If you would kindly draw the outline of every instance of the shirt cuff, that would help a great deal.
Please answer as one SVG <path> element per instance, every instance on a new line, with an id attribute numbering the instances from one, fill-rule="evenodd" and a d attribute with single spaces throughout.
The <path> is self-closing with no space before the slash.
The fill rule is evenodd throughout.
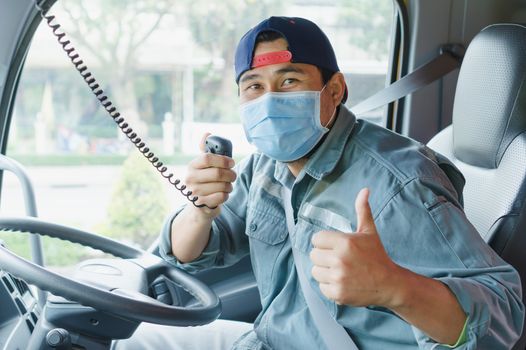
<path id="1" fill-rule="evenodd" d="M 159 246 L 159 252 L 161 257 L 166 261 L 190 273 L 195 272 L 214 266 L 219 250 L 219 238 L 214 232 L 215 223 L 212 224 L 209 241 L 200 256 L 191 262 L 185 263 L 180 262 L 172 253 L 171 232 L 172 222 L 184 208 L 184 205 L 174 213 L 166 218 L 160 233 Z"/>
<path id="2" fill-rule="evenodd" d="M 450 345 L 439 343 L 430 338 L 428 335 L 417 328 L 412 326 L 419 348 L 428 350 L 451 349 L 473 350 L 477 348 L 477 343 L 486 335 L 488 331 L 490 315 L 487 303 L 483 303 L 484 298 L 479 286 L 475 283 L 466 279 L 444 277 L 446 278 L 437 278 L 449 288 L 456 297 L 459 303 L 467 317 L 458 341 L 454 345 Z"/>
<path id="3" fill-rule="evenodd" d="M 519 337 L 523 326 L 524 309 L 520 300 L 520 283 L 516 274 L 510 267 L 503 266 L 499 277 L 509 285 L 504 289 L 503 283 L 495 283 L 495 277 L 487 277 L 483 275 L 477 278 L 442 277 L 436 279 L 446 284 L 456 297 L 463 310 L 468 317 L 463 330 L 464 336 L 463 342 L 456 343 L 453 347 L 459 350 L 474 350 L 479 348 L 490 349 L 510 349 Z M 416 327 L 412 326 L 419 348 L 427 350 L 450 349 L 453 346 L 447 346 L 436 342 Z M 509 268 L 509 272 L 504 270 Z"/>
<path id="4" fill-rule="evenodd" d="M 465 322 L 460 335 L 457 341 L 454 345 L 451 345 L 443 344 L 445 347 L 453 349 L 465 343 L 467 338 L 467 332 L 469 317 L 468 315 Z"/>

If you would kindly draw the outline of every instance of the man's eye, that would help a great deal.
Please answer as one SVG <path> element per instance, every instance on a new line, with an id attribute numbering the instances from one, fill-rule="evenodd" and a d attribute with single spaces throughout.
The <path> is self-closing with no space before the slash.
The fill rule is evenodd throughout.
<path id="1" fill-rule="evenodd" d="M 288 78 L 283 81 L 282 85 L 287 86 L 285 85 L 290 85 L 298 81 L 297 80 L 297 79 L 292 78 Z"/>
<path id="2" fill-rule="evenodd" d="M 261 88 L 261 85 L 256 83 L 256 84 L 249 85 L 245 90 L 257 90 Z"/>

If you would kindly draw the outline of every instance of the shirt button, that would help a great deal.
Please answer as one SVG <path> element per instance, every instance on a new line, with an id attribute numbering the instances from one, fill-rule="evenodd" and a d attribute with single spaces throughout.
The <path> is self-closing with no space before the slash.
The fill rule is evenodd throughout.
<path id="1" fill-rule="evenodd" d="M 250 231 L 254 232 L 255 231 L 257 230 L 257 224 L 253 223 L 251 223 L 249 227 Z"/>

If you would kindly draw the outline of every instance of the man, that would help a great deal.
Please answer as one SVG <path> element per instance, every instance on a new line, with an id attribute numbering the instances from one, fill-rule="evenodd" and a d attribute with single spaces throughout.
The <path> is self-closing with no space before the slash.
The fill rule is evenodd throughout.
<path id="1" fill-rule="evenodd" d="M 162 235 L 160 249 L 164 258 L 191 272 L 213 266 L 227 266 L 250 254 L 261 297 L 262 311 L 251 329 L 234 342 L 234 349 L 325 349 L 324 339 L 306 303 L 296 268 L 303 268 L 309 284 L 333 318 L 343 327 L 359 349 L 509 349 L 520 336 L 524 315 L 518 274 L 485 244 L 462 211 L 462 183 L 453 183 L 459 176 L 450 176 L 440 167 L 448 161 L 421 144 L 354 117 L 342 103 L 347 95 L 347 88 L 330 43 L 322 31 L 312 22 L 299 18 L 271 17 L 250 30 L 241 40 L 236 51 L 236 81 L 239 87 L 240 113 L 247 137 L 260 151 L 243 161 L 233 170 L 233 160 L 219 155 L 203 154 L 190 163 L 186 182 L 202 203 L 213 209 L 199 209 L 189 205 L 170 218 Z M 284 187 L 290 189 L 295 228 L 289 235 L 281 193 Z M 300 265 L 293 259 L 292 246 L 309 263 Z"/>

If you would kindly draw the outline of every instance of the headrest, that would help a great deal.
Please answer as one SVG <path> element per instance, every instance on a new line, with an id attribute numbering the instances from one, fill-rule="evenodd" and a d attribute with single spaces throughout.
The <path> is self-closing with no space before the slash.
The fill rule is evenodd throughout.
<path id="1" fill-rule="evenodd" d="M 526 26 L 517 24 L 495 24 L 485 28 L 474 38 L 467 50 L 461 67 L 457 84 L 453 113 L 453 146 L 455 156 L 464 162 L 476 166 L 487 168 L 497 168 L 504 153 L 509 145 L 518 134 L 526 131 Z"/>

